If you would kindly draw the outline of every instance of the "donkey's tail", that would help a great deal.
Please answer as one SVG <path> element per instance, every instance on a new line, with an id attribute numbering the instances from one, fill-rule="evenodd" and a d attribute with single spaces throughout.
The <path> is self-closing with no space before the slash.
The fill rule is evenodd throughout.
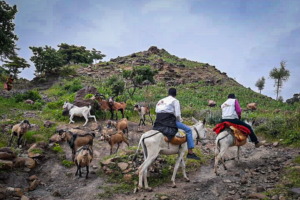
<path id="1" fill-rule="evenodd" d="M 143 134 L 140 139 L 136 152 L 132 160 L 133 162 L 136 161 L 138 152 L 140 147 L 143 140 L 143 135 L 145 134 Z"/>

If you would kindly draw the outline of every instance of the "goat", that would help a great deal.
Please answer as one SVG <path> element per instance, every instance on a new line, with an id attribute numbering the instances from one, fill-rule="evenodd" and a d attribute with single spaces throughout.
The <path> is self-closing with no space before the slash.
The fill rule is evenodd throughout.
<path id="1" fill-rule="evenodd" d="M 81 169 L 82 167 L 86 167 L 86 179 L 88 178 L 89 168 L 89 164 L 90 164 L 92 160 L 92 156 L 93 152 L 92 151 L 89 147 L 88 145 L 84 145 L 77 150 L 78 154 L 75 160 L 75 163 L 77 167 L 77 170 L 75 175 L 76 177 L 79 171 L 79 177 L 81 177 Z"/>
<path id="2" fill-rule="evenodd" d="M 117 122 L 111 121 L 108 122 L 107 127 L 107 128 L 114 127 L 116 128 L 117 132 L 122 131 L 125 135 L 125 128 L 127 131 L 127 138 L 128 136 L 128 131 L 129 133 L 128 126 L 128 120 L 127 118 L 123 118 L 123 119 Z"/>
<path id="3" fill-rule="evenodd" d="M 247 109 L 251 110 L 252 111 L 257 110 L 257 103 L 248 103 L 247 105 Z"/>
<path id="4" fill-rule="evenodd" d="M 95 139 L 95 135 L 94 133 L 78 134 L 74 134 L 73 132 L 64 130 L 59 130 L 58 132 L 62 139 L 66 140 L 70 147 L 72 151 L 72 159 L 73 163 L 74 163 L 76 151 L 77 151 L 79 147 L 86 145 L 89 145 L 92 151 L 93 141 L 94 137 Z"/>
<path id="5" fill-rule="evenodd" d="M 66 107 L 69 111 L 70 119 L 69 125 L 72 121 L 74 124 L 74 121 L 72 120 L 74 116 L 84 117 L 86 121 L 83 126 L 85 126 L 87 124 L 88 120 L 88 118 L 94 118 L 94 119 L 97 124 L 96 118 L 95 116 L 90 114 L 91 106 L 87 107 L 86 106 L 82 107 L 78 107 L 73 105 L 73 104 L 66 102 L 64 102 L 63 108 L 66 109 Z"/>
<path id="6" fill-rule="evenodd" d="M 112 109 L 111 109 L 109 104 L 107 100 L 102 100 L 105 99 L 105 96 L 102 94 L 97 93 L 97 94 L 90 98 L 93 100 L 97 100 L 97 101 L 100 106 L 101 110 L 103 113 L 104 119 L 106 119 L 106 112 L 109 111 L 110 111 L 113 116 L 113 112 Z"/>
<path id="7" fill-rule="evenodd" d="M 212 100 L 208 100 L 208 106 L 211 107 L 215 107 L 216 106 L 216 102 Z"/>
<path id="8" fill-rule="evenodd" d="M 145 116 L 146 114 L 149 115 L 149 116 L 151 120 L 152 125 L 153 125 L 153 121 L 151 117 L 150 110 L 151 109 L 147 106 L 140 106 L 136 104 L 134 107 L 134 111 L 138 111 L 140 116 L 140 120 L 139 125 L 139 127 L 142 121 L 142 125 L 146 126 L 145 125 Z"/>
<path id="9" fill-rule="evenodd" d="M 279 109 L 276 109 L 272 112 L 277 113 L 278 113 L 282 110 Z"/>
<path id="10" fill-rule="evenodd" d="M 108 103 L 109 101 L 110 108 L 112 111 L 111 121 L 112 119 L 113 121 L 113 113 L 115 110 L 116 114 L 116 120 L 118 120 L 118 111 L 121 111 L 122 115 L 122 118 L 124 118 L 124 114 L 126 107 L 126 103 L 124 102 L 115 102 L 113 98 L 115 97 L 109 97 Z"/>
<path id="11" fill-rule="evenodd" d="M 113 147 L 115 144 L 119 144 L 118 145 L 116 152 L 117 153 L 119 148 L 120 142 L 121 144 L 123 140 L 127 145 L 129 148 L 129 144 L 126 138 L 125 137 L 124 133 L 121 131 L 118 132 L 114 134 L 110 135 L 108 135 L 104 134 L 104 140 L 108 142 L 110 145 L 111 146 L 110 155 L 112 154 Z"/>
<path id="12" fill-rule="evenodd" d="M 12 129 L 11 137 L 9 142 L 9 146 L 11 146 L 13 136 L 18 136 L 18 143 L 17 141 L 18 146 L 20 145 L 20 141 L 23 136 L 28 130 L 28 129 L 32 127 L 31 126 L 30 122 L 27 120 L 23 120 L 22 122 L 13 126 Z"/>

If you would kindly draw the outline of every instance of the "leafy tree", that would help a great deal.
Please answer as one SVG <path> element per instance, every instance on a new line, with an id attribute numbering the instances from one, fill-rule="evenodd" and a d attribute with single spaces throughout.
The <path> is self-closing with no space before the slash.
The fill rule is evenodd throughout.
<path id="1" fill-rule="evenodd" d="M 132 98 L 137 88 L 143 88 L 142 83 L 147 80 L 151 83 L 154 83 L 154 76 L 159 72 L 156 70 L 152 70 L 150 66 L 141 66 L 137 67 L 133 67 L 133 69 L 131 70 L 124 70 L 122 75 L 125 79 L 129 80 L 131 84 L 128 86 L 126 88 L 131 98 Z"/>
<path id="2" fill-rule="evenodd" d="M 7 64 L 3 64 L 3 68 L 4 67 L 8 69 L 9 73 L 13 73 L 14 77 L 17 77 L 17 73 L 18 75 L 21 71 L 18 70 L 21 69 L 29 68 L 30 66 L 24 58 L 16 57 L 18 56 L 14 56 L 9 59 L 12 61 L 3 61 Z"/>
<path id="3" fill-rule="evenodd" d="M 15 5 L 11 7 L 11 6 L 4 1 L 0 1 L 0 60 L 3 61 L 3 59 L 7 59 L 7 58 L 12 56 L 16 56 L 16 54 L 15 50 L 20 50 L 16 47 L 15 43 L 18 39 L 17 35 L 14 34 L 15 25 L 13 22 L 14 17 L 15 19 L 15 15 L 17 12 L 17 6 Z"/>
<path id="4" fill-rule="evenodd" d="M 112 92 L 112 94 L 115 96 L 119 96 L 117 95 L 123 94 L 125 85 L 124 81 L 119 77 L 115 75 L 112 76 L 107 80 L 106 85 L 111 88 Z"/>
<path id="5" fill-rule="evenodd" d="M 45 47 L 29 47 L 32 51 L 34 55 L 29 59 L 35 64 L 36 70 L 35 70 L 37 74 L 45 73 L 53 73 L 53 70 L 57 71 L 56 70 L 63 66 L 63 59 L 61 55 L 53 48 L 49 46 L 46 45 Z"/>
<path id="6" fill-rule="evenodd" d="M 286 69 L 286 63 L 285 61 L 281 61 L 280 63 L 281 67 L 279 68 L 274 67 L 270 72 L 269 74 L 270 78 L 274 79 L 275 82 L 274 87 L 276 87 L 276 89 L 275 91 L 277 95 L 276 100 L 278 100 L 278 96 L 281 88 L 282 88 L 284 82 L 288 80 L 290 76 L 290 71 Z"/>
<path id="7" fill-rule="evenodd" d="M 261 94 L 262 89 L 263 90 L 265 86 L 265 80 L 264 75 L 262 78 L 258 79 L 255 85 L 259 90 Z"/>
<path id="8" fill-rule="evenodd" d="M 58 51 L 62 56 L 64 60 L 64 64 L 66 64 L 77 63 L 75 64 L 81 63 L 92 64 L 94 60 L 99 60 L 104 59 L 102 58 L 106 56 L 103 54 L 101 54 L 101 51 L 97 51 L 97 50 L 93 48 L 92 51 L 86 50 L 86 47 L 82 46 L 71 45 L 64 43 L 60 43 L 62 44 L 58 45 L 59 49 Z"/>

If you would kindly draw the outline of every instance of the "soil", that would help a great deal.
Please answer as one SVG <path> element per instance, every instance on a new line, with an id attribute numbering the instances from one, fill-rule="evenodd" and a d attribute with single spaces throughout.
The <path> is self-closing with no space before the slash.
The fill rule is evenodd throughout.
<path id="1" fill-rule="evenodd" d="M 158 187 L 154 187 L 152 192 L 141 190 L 136 193 L 122 194 L 114 194 L 114 200 L 149 199 L 158 199 L 157 194 L 166 195 L 170 199 L 203 199 L 210 200 L 230 198 L 235 199 L 245 199 L 249 194 L 257 192 L 257 188 L 261 187 L 265 190 L 272 189 L 279 178 L 281 168 L 291 163 L 291 159 L 300 152 L 298 149 L 275 147 L 272 145 L 255 148 L 252 143 L 248 143 L 241 148 L 240 163 L 233 159 L 236 155 L 236 147 L 231 147 L 225 155 L 227 170 L 224 170 L 222 166 L 217 169 L 221 176 L 216 176 L 213 172 L 214 159 L 208 161 L 208 164 L 202 166 L 200 170 L 187 174 L 191 181 L 186 183 L 181 177 L 176 179 L 177 188 L 171 188 L 171 181 Z M 68 168 L 62 165 L 58 156 L 51 150 L 46 150 L 45 157 L 31 172 L 16 171 L 6 174 L 5 180 L 0 178 L 0 183 L 7 187 L 18 187 L 22 189 L 29 186 L 27 178 L 32 175 L 36 175 L 42 183 L 35 190 L 23 193 L 31 199 L 43 199 L 47 200 L 58 199 L 95 199 L 102 191 L 98 186 L 109 185 L 104 178 L 97 175 L 97 171 L 101 170 L 99 164 L 103 157 L 108 156 L 110 151 L 110 147 L 108 143 L 103 141 L 99 141 L 100 135 L 99 132 L 94 140 L 94 158 L 90 166 L 89 178 L 85 179 L 85 170 L 84 168 L 82 178 L 75 177 L 76 167 Z M 129 142 L 131 146 L 136 146 L 142 133 L 153 128 L 149 125 L 141 128 L 145 131 L 138 131 L 138 124 L 130 122 L 129 135 Z M 210 140 L 206 146 L 197 145 L 196 148 L 201 148 L 204 153 L 213 155 L 214 149 L 214 141 Z M 76 124 L 66 125 L 70 128 L 76 128 L 88 130 L 94 122 L 90 121 L 85 129 L 82 126 L 83 122 L 77 122 Z M 61 146 L 66 153 L 66 159 L 71 161 L 71 150 L 66 142 L 62 142 Z M 215 138 L 215 133 L 210 129 L 208 129 L 208 137 L 211 139 Z M 106 121 L 97 123 L 105 130 L 105 125 Z M 126 149 L 127 145 L 123 142 L 119 149 Z M 242 183 L 241 179 L 246 176 L 247 183 Z M 58 196 L 52 196 L 55 192 Z"/>

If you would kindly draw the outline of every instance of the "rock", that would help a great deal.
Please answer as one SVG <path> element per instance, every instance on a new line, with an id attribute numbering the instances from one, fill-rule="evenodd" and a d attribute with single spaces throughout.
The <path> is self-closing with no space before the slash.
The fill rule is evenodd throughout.
<path id="1" fill-rule="evenodd" d="M 94 165 L 92 167 L 93 169 L 97 169 L 98 167 Z"/>
<path id="2" fill-rule="evenodd" d="M 118 166 L 121 170 L 122 171 L 126 170 L 128 166 L 128 163 L 122 162 L 117 164 L 119 165 Z"/>
<path id="3" fill-rule="evenodd" d="M 0 159 L 3 160 L 12 160 L 16 157 L 15 154 L 4 152 L 0 152 Z"/>
<path id="4" fill-rule="evenodd" d="M 165 196 L 161 196 L 160 199 L 161 200 L 169 200 L 169 197 Z"/>
<path id="5" fill-rule="evenodd" d="M 256 190 L 258 193 L 266 191 L 264 190 L 266 189 L 262 186 L 258 186 L 257 188 L 256 186 Z"/>
<path id="6" fill-rule="evenodd" d="M 104 166 L 110 165 L 112 162 L 113 164 L 112 159 L 107 159 L 109 160 L 101 161 L 101 164 Z"/>
<path id="7" fill-rule="evenodd" d="M 18 157 L 13 160 L 14 166 L 15 167 L 23 167 L 25 165 L 27 168 L 32 169 L 35 167 L 35 161 L 33 159 L 26 157 Z"/>
<path id="8" fill-rule="evenodd" d="M 52 196 L 57 197 L 61 196 L 60 192 L 58 191 L 60 190 L 55 190 L 52 194 Z"/>
<path id="9" fill-rule="evenodd" d="M 211 107 L 215 107 L 216 106 L 216 102 L 212 100 L 208 100 L 208 106 Z"/>
<path id="10" fill-rule="evenodd" d="M 231 181 L 227 179 L 228 180 L 223 180 L 224 183 L 231 183 Z"/>
<path id="11" fill-rule="evenodd" d="M 291 192 L 295 194 L 300 195 L 300 187 L 296 188 L 294 188 L 290 189 Z M 297 167 L 299 167 L 298 165 Z"/>
<path id="12" fill-rule="evenodd" d="M 227 192 L 231 195 L 234 195 L 235 193 L 234 189 L 233 191 L 231 191 Z"/>
<path id="13" fill-rule="evenodd" d="M 29 200 L 29 198 L 24 195 L 23 195 L 21 199 L 22 200 Z"/>
<path id="14" fill-rule="evenodd" d="M 5 152 L 10 154 L 14 154 L 14 153 L 10 147 L 2 147 L 1 149 L 0 147 L 0 152 Z"/>
<path id="15" fill-rule="evenodd" d="M 49 143 L 57 143 L 61 141 L 62 141 L 62 139 L 60 135 L 59 134 L 55 134 L 52 136 L 51 137 L 49 140 Z"/>
<path id="16" fill-rule="evenodd" d="M 279 142 L 274 142 L 273 145 L 275 147 L 277 147 L 279 144 Z"/>
<path id="17" fill-rule="evenodd" d="M 33 181 L 30 185 L 29 190 L 32 191 L 33 190 L 39 185 L 40 181 L 36 179 L 36 180 Z"/>
<path id="18" fill-rule="evenodd" d="M 287 199 L 283 196 L 281 196 L 280 195 L 279 200 L 285 200 Z"/>
<path id="19" fill-rule="evenodd" d="M 33 175 L 29 177 L 28 180 L 31 181 L 35 181 L 33 180 L 37 179 L 39 178 L 35 175 Z"/>
<path id="20" fill-rule="evenodd" d="M 34 101 L 33 101 L 29 99 L 27 99 L 27 100 L 23 102 L 26 104 L 34 104 Z"/>
<path id="21" fill-rule="evenodd" d="M 16 196 L 22 197 L 23 195 L 22 190 L 20 188 L 16 188 L 14 189 Z"/>
<path id="22" fill-rule="evenodd" d="M 132 171 L 134 169 L 130 168 L 126 170 L 122 172 L 122 173 L 126 174 Z"/>
<path id="23" fill-rule="evenodd" d="M 51 121 L 48 120 L 44 122 L 44 127 L 48 128 L 53 126 L 55 123 Z"/>
<path id="24" fill-rule="evenodd" d="M 148 50 L 148 52 L 149 52 L 153 54 L 158 54 L 159 53 L 159 49 L 155 46 L 151 46 Z"/>
<path id="25" fill-rule="evenodd" d="M 1 171 L 3 169 L 12 169 L 13 165 L 13 162 L 12 161 L 4 160 L 0 160 L 0 167 Z"/>
<path id="26" fill-rule="evenodd" d="M 28 154 L 29 158 L 40 158 L 41 156 L 42 155 L 38 153 L 34 153 L 30 152 Z"/>
<path id="27" fill-rule="evenodd" d="M 202 190 L 199 188 L 194 189 L 197 191 L 198 191 Z"/>
<path id="28" fill-rule="evenodd" d="M 253 199 L 267 199 L 268 197 L 266 195 L 258 193 L 253 193 L 249 195 L 248 194 L 248 198 Z"/>
<path id="29" fill-rule="evenodd" d="M 241 184 L 247 184 L 248 182 L 246 178 L 244 176 L 241 180 Z"/>
<path id="30" fill-rule="evenodd" d="M 131 181 L 132 179 L 132 175 L 130 174 L 125 174 L 123 178 L 125 181 Z"/>
<path id="31" fill-rule="evenodd" d="M 90 128 L 92 131 L 97 130 L 99 129 L 99 125 L 96 123 L 92 123 L 92 125 L 90 125 Z"/>
<path id="32" fill-rule="evenodd" d="M 275 200 L 279 200 L 279 199 L 278 195 L 275 195 L 270 199 Z"/>

